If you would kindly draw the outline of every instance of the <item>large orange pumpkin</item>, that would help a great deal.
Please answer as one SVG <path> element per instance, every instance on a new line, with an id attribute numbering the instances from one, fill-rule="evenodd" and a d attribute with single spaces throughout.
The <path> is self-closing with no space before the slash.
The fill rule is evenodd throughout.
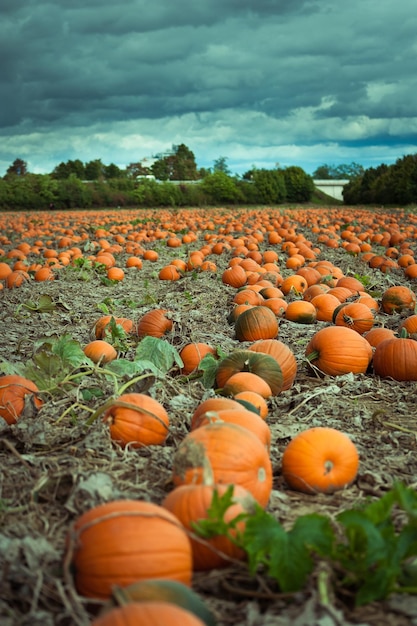
<path id="1" fill-rule="evenodd" d="M 118 500 L 96 506 L 82 514 L 71 526 L 68 537 L 67 548 L 74 571 L 75 586 L 80 595 L 92 598 L 105 599 L 110 597 L 114 585 L 125 586 L 138 580 L 160 578 L 173 579 L 190 586 L 192 574 L 192 555 L 190 542 L 186 533 L 176 517 L 162 507 L 152 503 L 138 500 Z"/>
<path id="2" fill-rule="evenodd" d="M 0 415 L 9 425 L 16 423 L 17 419 L 26 411 L 28 415 L 35 415 L 44 402 L 38 397 L 39 390 L 36 384 L 30 380 L 18 375 L 5 375 L 0 377 Z"/>
<path id="3" fill-rule="evenodd" d="M 417 341 L 402 336 L 384 340 L 376 346 L 373 359 L 373 368 L 376 375 L 382 377 L 389 377 L 399 381 L 417 381 Z"/>
<path id="4" fill-rule="evenodd" d="M 169 431 L 169 417 L 164 407 L 155 399 L 145 394 L 137 393 L 128 393 L 120 395 L 104 414 L 104 421 L 109 424 L 111 438 L 124 447 L 128 444 L 134 448 L 152 445 L 159 445 L 164 443 Z"/>
<path id="5" fill-rule="evenodd" d="M 405 286 L 393 286 L 386 289 L 382 295 L 381 304 L 382 310 L 386 313 L 391 314 L 405 310 L 414 310 L 416 306 L 416 295 L 411 289 Z"/>
<path id="6" fill-rule="evenodd" d="M 162 309 L 155 309 L 147 312 L 140 318 L 137 324 L 137 333 L 140 338 L 147 336 L 152 336 L 157 338 L 161 338 L 167 333 L 171 331 L 173 326 L 173 322 L 166 310 Z"/>
<path id="7" fill-rule="evenodd" d="M 239 484 L 246 488 L 263 507 L 267 505 L 272 488 L 272 466 L 267 449 L 255 435 L 245 428 L 234 424 L 223 422 L 211 424 L 197 428 L 188 434 L 180 444 L 174 457 L 173 466 L 173 480 L 175 485 L 207 482 L 207 475 L 214 484 Z"/>
<path id="8" fill-rule="evenodd" d="M 235 322 L 235 328 L 236 338 L 240 341 L 255 341 L 261 339 L 270 339 L 274 338 L 278 335 L 279 331 L 278 321 L 274 313 L 270 309 L 265 306 L 254 306 L 239 315 Z"/>
<path id="9" fill-rule="evenodd" d="M 313 335 L 306 347 L 305 354 L 309 362 L 325 374 L 333 376 L 342 375 L 348 373 L 365 373 L 369 365 L 372 358 L 372 349 L 370 344 L 358 333 L 350 328 L 334 326 L 330 326 L 321 329 Z"/>
<path id="10" fill-rule="evenodd" d="M 181 369 L 181 373 L 186 375 L 190 374 L 197 369 L 203 357 L 209 354 L 216 355 L 216 349 L 204 342 L 193 342 L 185 345 L 180 352 L 180 356 L 183 362 L 183 366 Z"/>
<path id="11" fill-rule="evenodd" d="M 287 484 L 293 489 L 307 493 L 332 493 L 351 484 L 356 477 L 359 465 L 359 456 L 356 447 L 347 435 L 335 429 L 326 427 L 315 427 L 300 433 L 286 446 L 282 458 L 282 474 Z"/>

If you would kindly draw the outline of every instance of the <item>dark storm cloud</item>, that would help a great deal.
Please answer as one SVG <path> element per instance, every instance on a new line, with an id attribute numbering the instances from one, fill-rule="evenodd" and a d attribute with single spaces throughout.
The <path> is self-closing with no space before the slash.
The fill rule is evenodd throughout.
<path id="1" fill-rule="evenodd" d="M 399 138 L 403 145 L 415 145 L 416 119 L 414 100 L 417 84 L 415 75 L 417 22 L 413 0 L 393 4 L 390 0 L 355 0 L 342 4 L 329 0 L 217 0 L 197 2 L 193 0 L 123 0 L 117 3 L 104 0 L 3 1 L 0 11 L 0 53 L 3 61 L 0 79 L 0 134 L 8 140 L 0 164 L 22 148 L 33 157 L 42 154 L 42 145 L 36 146 L 41 135 L 56 147 L 52 154 L 72 159 L 78 151 L 88 155 L 95 146 L 104 161 L 118 135 L 119 160 L 133 159 L 130 137 L 134 134 L 150 152 L 179 141 L 205 149 L 208 155 L 226 153 L 238 156 L 250 145 L 267 159 L 274 159 L 269 148 L 297 155 L 296 145 L 322 146 L 327 162 L 326 149 L 332 149 L 338 157 L 352 141 L 378 144 L 381 138 Z"/>

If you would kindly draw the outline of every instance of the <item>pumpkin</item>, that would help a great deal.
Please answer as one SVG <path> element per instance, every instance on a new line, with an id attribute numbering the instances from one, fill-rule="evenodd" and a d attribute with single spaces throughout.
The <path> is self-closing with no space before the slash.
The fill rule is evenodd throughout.
<path id="1" fill-rule="evenodd" d="M 164 407 L 156 400 L 145 394 L 137 393 L 128 393 L 120 395 L 104 414 L 104 420 L 109 426 L 111 439 L 119 443 L 124 448 L 128 443 L 132 448 L 137 448 L 150 445 L 159 445 L 164 443 L 169 431 L 169 417 Z"/>
<path id="2" fill-rule="evenodd" d="M 382 295 L 381 306 L 383 312 L 391 314 L 405 310 L 414 310 L 416 306 L 416 296 L 410 288 L 403 286 L 393 286 L 386 289 Z"/>
<path id="3" fill-rule="evenodd" d="M 128 604 L 114 608 L 91 621 L 91 626 L 168 626 L 204 626 L 205 622 L 189 611 L 175 604 L 163 601 L 150 601 L 146 602 L 129 602 Z"/>
<path id="4" fill-rule="evenodd" d="M 243 405 L 234 399 L 220 396 L 216 396 L 207 399 L 198 404 L 195 409 L 191 418 L 190 427 L 192 431 L 196 426 L 199 420 L 199 417 L 203 414 L 210 411 L 217 411 L 229 409 L 241 410 L 242 406 Z"/>
<path id="5" fill-rule="evenodd" d="M 137 326 L 137 331 L 138 337 L 151 336 L 158 338 L 162 337 L 167 333 L 171 331 L 173 326 L 173 322 L 166 310 L 162 309 L 156 309 L 146 312 L 139 320 Z"/>
<path id="6" fill-rule="evenodd" d="M 267 340 L 260 340 L 249 346 L 248 351 L 265 354 L 273 358 L 278 364 L 281 370 L 283 380 L 282 385 L 282 390 L 284 391 L 290 389 L 295 379 L 297 371 L 297 362 L 294 354 L 288 346 L 279 340 L 275 339 L 271 339 Z"/>
<path id="7" fill-rule="evenodd" d="M 266 307 L 272 311 L 276 317 L 283 317 L 288 306 L 288 303 L 282 298 L 268 298 L 262 302 L 262 306 Z"/>
<path id="8" fill-rule="evenodd" d="M 181 369 L 181 373 L 186 375 L 190 374 L 196 370 L 204 356 L 208 354 L 216 355 L 216 350 L 211 346 L 203 342 L 187 343 L 180 351 L 180 355 L 183 365 Z"/>
<path id="9" fill-rule="evenodd" d="M 22 414 L 29 416 L 34 416 L 43 404 L 42 400 L 38 397 L 39 391 L 37 385 L 30 380 L 18 375 L 5 375 L 0 377 L 0 416 L 10 425 L 15 423 Z"/>
<path id="10" fill-rule="evenodd" d="M 221 498 L 231 486 L 223 484 L 216 485 L 204 484 L 187 484 L 176 487 L 166 496 L 161 505 L 175 515 L 186 529 L 195 534 L 190 536 L 193 557 L 193 569 L 199 571 L 223 567 L 229 565 L 231 560 L 243 560 L 246 553 L 240 548 L 226 535 L 217 535 L 207 539 L 199 538 L 193 530 L 193 523 L 209 518 L 208 513 L 215 493 Z M 249 512 L 254 509 L 255 501 L 251 494 L 243 487 L 239 485 L 233 485 L 233 504 L 225 511 L 223 519 L 225 523 L 230 522 L 240 514 Z M 231 536 L 235 537 L 238 532 L 244 532 L 244 521 L 238 523 L 237 527 L 231 530 Z"/>
<path id="11" fill-rule="evenodd" d="M 80 595 L 91 598 L 106 599 L 110 597 L 114 585 L 125 586 L 139 580 L 150 579 L 172 579 L 187 585 L 191 585 L 192 571 L 192 555 L 190 542 L 186 533 L 176 517 L 159 505 L 144 501 L 127 499 L 114 501 L 99 505 L 88 510 L 76 519 L 70 528 L 67 543 L 67 550 L 74 572 L 75 587 Z"/>
<path id="12" fill-rule="evenodd" d="M 265 507 L 268 502 L 272 488 L 272 465 L 267 449 L 255 435 L 245 428 L 232 423 L 220 422 L 200 427 L 187 434 L 180 444 L 174 457 L 173 464 L 173 481 L 175 485 L 207 482 L 207 475 L 214 484 L 239 484 L 246 488 L 261 505 Z"/>
<path id="13" fill-rule="evenodd" d="M 271 432 L 269 427 L 263 419 L 256 413 L 245 408 L 241 404 L 239 409 L 232 408 L 215 411 L 208 411 L 199 415 L 199 417 L 193 421 L 192 430 L 199 428 L 208 424 L 219 422 L 225 422 L 238 425 L 243 427 L 254 433 L 267 448 L 269 450 L 271 442 Z"/>
<path id="14" fill-rule="evenodd" d="M 289 303 L 285 311 L 284 316 L 285 319 L 291 321 L 303 324 L 310 324 L 316 321 L 317 314 L 315 306 L 310 302 L 303 300 L 296 300 Z"/>
<path id="15" fill-rule="evenodd" d="M 323 373 L 332 376 L 342 375 L 348 373 L 365 373 L 372 358 L 372 349 L 369 343 L 357 332 L 347 327 L 330 326 L 321 329 L 314 334 L 307 345 L 305 352 L 308 361 Z"/>
<path id="16" fill-rule="evenodd" d="M 94 328 L 94 332 L 96 339 L 103 339 L 108 331 L 108 327 L 112 319 L 114 319 L 115 323 L 120 326 L 126 333 L 130 333 L 134 332 L 134 325 L 133 321 L 127 318 L 119 317 L 115 317 L 111 315 L 107 315 L 100 317 L 95 324 Z"/>
<path id="17" fill-rule="evenodd" d="M 115 348 L 108 342 L 104 340 L 95 340 L 88 343 L 83 349 L 84 353 L 89 359 L 95 363 L 106 363 L 111 361 L 117 358 L 117 352 Z"/>
<path id="18" fill-rule="evenodd" d="M 271 388 L 265 380 L 260 376 L 251 372 L 237 372 L 237 373 L 228 378 L 222 390 L 222 393 L 227 396 L 233 396 L 242 391 L 257 391 L 264 398 L 269 398 L 272 394 Z"/>
<path id="19" fill-rule="evenodd" d="M 216 622 L 213 614 L 202 600 L 199 595 L 186 585 L 173 580 L 158 579 L 150 580 L 145 580 L 135 582 L 125 587 L 119 587 L 115 586 L 112 591 L 112 598 L 103 608 L 102 613 L 107 612 L 116 606 L 123 606 L 129 603 L 150 602 L 165 602 L 173 604 L 190 612 L 203 621 L 206 626 L 216 626 Z"/>
<path id="20" fill-rule="evenodd" d="M 359 292 L 363 291 L 364 287 L 363 283 L 358 279 L 354 277 L 350 276 L 343 276 L 339 278 L 336 284 L 336 287 L 344 287 L 348 289 L 353 293 Z"/>
<path id="21" fill-rule="evenodd" d="M 385 340 L 381 342 L 376 346 L 373 359 L 373 365 L 374 373 L 382 378 L 389 377 L 399 381 L 417 381 L 417 341 L 407 337 L 400 336 Z"/>
<path id="22" fill-rule="evenodd" d="M 373 327 L 374 321 L 375 321 L 373 312 L 371 310 L 367 305 L 356 302 L 352 302 L 348 303 L 344 303 L 335 309 L 333 316 L 334 322 L 337 326 L 344 326 L 352 329 L 362 335 Z"/>
<path id="23" fill-rule="evenodd" d="M 158 275 L 159 280 L 175 281 L 180 279 L 181 278 L 181 274 L 177 267 L 171 264 L 170 264 L 161 268 Z"/>
<path id="24" fill-rule="evenodd" d="M 236 338 L 240 341 L 255 341 L 261 339 L 270 339 L 274 338 L 278 335 L 279 331 L 278 321 L 274 313 L 268 308 L 264 306 L 255 306 L 245 311 L 238 316 L 235 322 L 235 328 Z"/>
<path id="25" fill-rule="evenodd" d="M 401 334 L 401 331 L 404 329 L 409 337 L 416 339 L 417 337 L 417 314 L 413 314 L 404 319 L 399 325 L 398 330 L 399 334 Z"/>
<path id="26" fill-rule="evenodd" d="M 327 292 L 314 296 L 311 301 L 316 310 L 316 320 L 321 321 L 331 322 L 332 320 L 333 314 L 336 308 L 340 306 L 340 300 L 336 297 Z"/>
<path id="27" fill-rule="evenodd" d="M 280 287 L 285 296 L 292 293 L 299 295 L 304 293 L 308 287 L 308 283 L 304 277 L 296 274 L 294 274 L 284 279 Z"/>
<path id="28" fill-rule="evenodd" d="M 268 405 L 264 397 L 255 391 L 248 390 L 242 391 L 234 395 L 232 398 L 247 407 L 254 407 L 256 411 L 263 419 L 267 418 L 269 410 Z M 251 408 L 248 409 L 252 410 Z"/>
<path id="29" fill-rule="evenodd" d="M 282 461 L 282 475 L 289 487 L 295 490 L 310 494 L 321 493 L 332 493 L 349 485 L 355 480 L 359 465 L 359 456 L 355 445 L 347 435 L 336 429 L 325 427 L 315 427 L 302 432 L 292 439 L 283 452 Z"/>
<path id="30" fill-rule="evenodd" d="M 239 372 L 251 372 L 261 377 L 269 386 L 273 395 L 279 394 L 283 387 L 283 377 L 281 368 L 279 364 L 272 356 L 262 353 L 258 354 L 254 354 L 252 350 L 236 350 L 229 355 L 223 358 L 219 363 L 216 370 L 216 383 L 219 388 L 223 388 L 231 376 Z"/>
<path id="31" fill-rule="evenodd" d="M 382 341 L 393 338 L 396 336 L 392 330 L 385 327 L 375 327 L 364 334 L 364 338 L 369 342 L 372 347 L 375 347 Z"/>
<path id="32" fill-rule="evenodd" d="M 226 268 L 222 274 L 222 282 L 227 285 L 237 288 L 244 286 L 247 282 L 247 276 L 245 270 L 239 265 L 234 265 L 234 266 Z"/>

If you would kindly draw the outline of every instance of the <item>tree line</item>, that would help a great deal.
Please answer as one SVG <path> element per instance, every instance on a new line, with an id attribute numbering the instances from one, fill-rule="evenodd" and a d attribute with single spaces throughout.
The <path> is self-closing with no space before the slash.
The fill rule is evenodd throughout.
<path id="1" fill-rule="evenodd" d="M 253 168 L 240 177 L 229 174 L 226 157 L 218 157 L 212 169 L 199 169 L 192 151 L 185 144 L 174 146 L 171 151 L 158 157 L 148 167 L 142 162 L 129 164 L 124 170 L 114 164 L 104 165 L 99 159 L 85 163 L 79 160 L 72 160 L 58 164 L 50 174 L 33 174 L 28 171 L 26 162 L 17 158 L 0 181 L 0 210 L 39 210 L 52 206 L 57 209 L 144 206 L 165 206 L 169 207 L 192 206 L 206 206 L 224 204 L 249 204 L 253 205 L 309 202 L 315 189 L 312 177 L 296 166 L 281 168 L 277 167 L 271 170 Z"/>

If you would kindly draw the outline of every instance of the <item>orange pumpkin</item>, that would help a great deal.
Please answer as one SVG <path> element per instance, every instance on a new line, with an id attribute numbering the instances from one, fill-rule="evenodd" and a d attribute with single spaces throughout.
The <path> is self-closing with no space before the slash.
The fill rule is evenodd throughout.
<path id="1" fill-rule="evenodd" d="M 15 423 L 24 412 L 29 416 L 35 415 L 44 402 L 38 397 L 39 391 L 37 385 L 30 380 L 18 375 L 5 375 L 0 377 L 0 415 L 9 425 Z"/>
<path id="2" fill-rule="evenodd" d="M 192 431 L 198 425 L 200 416 L 207 412 L 212 411 L 218 411 L 222 410 L 229 409 L 241 410 L 242 406 L 239 402 L 234 399 L 220 396 L 216 396 L 205 400 L 198 404 L 195 409 L 191 418 L 190 426 Z"/>
<path id="3" fill-rule="evenodd" d="M 116 607 L 105 613 L 97 617 L 91 622 L 91 626 L 165 626 L 169 624 L 171 626 L 205 626 L 205 622 L 188 610 L 170 602 L 154 600 L 145 602 L 130 602 L 119 607 Z"/>
<path id="4" fill-rule="evenodd" d="M 404 319 L 399 325 L 398 330 L 399 334 L 401 334 L 401 330 L 405 330 L 408 337 L 415 339 L 417 338 L 417 314 L 413 314 Z"/>
<path id="5" fill-rule="evenodd" d="M 88 343 L 83 349 L 84 353 L 88 358 L 95 363 L 106 363 L 111 361 L 117 358 L 117 352 L 115 348 L 108 342 L 104 340 L 95 340 Z"/>
<path id="6" fill-rule="evenodd" d="M 373 368 L 376 375 L 384 378 L 389 377 L 398 381 L 417 381 L 417 341 L 402 336 L 384 340 L 376 346 L 373 359 Z"/>
<path id="7" fill-rule="evenodd" d="M 190 585 L 192 574 L 192 555 L 190 542 L 186 533 L 176 517 L 162 507 L 149 502 L 128 499 L 114 501 L 99 505 L 87 511 L 74 521 L 70 529 L 67 544 L 68 551 L 72 558 L 75 586 L 80 595 L 92 598 L 105 599 L 110 597 L 114 585 L 123 586 L 144 579 L 170 579 Z"/>
<path id="8" fill-rule="evenodd" d="M 188 484 L 175 487 L 162 502 L 162 506 L 175 515 L 187 530 L 193 531 L 193 523 L 206 519 L 215 493 L 220 497 L 228 490 L 229 485 Z M 199 571 L 223 567 L 230 564 L 230 560 L 243 559 L 245 555 L 244 551 L 240 548 L 226 535 L 217 535 L 206 540 L 196 537 L 195 532 L 190 538 L 193 555 L 193 569 Z M 243 487 L 239 485 L 233 485 L 233 503 L 226 511 L 223 518 L 227 524 L 240 514 L 249 512 L 254 506 L 255 501 L 251 494 Z M 244 521 L 238 523 L 236 528 L 231 531 L 232 537 L 244 530 Z"/>
<path id="9" fill-rule="evenodd" d="M 251 351 L 265 354 L 273 358 L 278 364 L 281 370 L 283 379 L 282 384 L 282 391 L 290 389 L 295 379 L 297 372 L 297 362 L 294 354 L 288 346 L 279 340 L 275 339 L 269 339 L 265 340 L 260 340 L 249 346 L 248 350 Z"/>
<path id="10" fill-rule="evenodd" d="M 335 429 L 326 427 L 315 427 L 302 432 L 292 439 L 285 449 L 282 458 L 282 474 L 289 487 L 295 490 L 311 494 L 320 493 L 332 493 L 348 486 L 355 480 L 359 465 L 359 456 L 356 447 L 347 435 Z"/>
<path id="11" fill-rule="evenodd" d="M 269 427 L 263 419 L 256 413 L 247 409 L 241 405 L 239 409 L 232 408 L 215 411 L 210 411 L 200 414 L 198 418 L 193 421 L 192 430 L 210 424 L 220 422 L 225 422 L 241 426 L 247 429 L 256 435 L 263 444 L 269 450 L 271 442 L 271 432 Z"/>
<path id="12" fill-rule="evenodd" d="M 255 391 L 247 390 L 238 393 L 233 396 L 234 399 L 245 406 L 249 405 L 254 407 L 261 417 L 261 418 L 266 419 L 268 415 L 269 410 L 268 405 L 264 397 Z"/>
<path id="13" fill-rule="evenodd" d="M 233 396 L 242 391 L 256 391 L 264 398 L 269 398 L 272 394 L 272 390 L 268 383 L 260 376 L 251 372 L 238 372 L 228 378 L 222 390 L 222 393 L 227 396 Z"/>
<path id="14" fill-rule="evenodd" d="M 362 304 L 358 302 L 342 303 L 334 312 L 333 319 L 334 317 L 334 323 L 338 326 L 344 326 L 352 329 L 362 335 L 373 327 L 374 321 L 375 321 L 373 312 L 371 310 L 366 304 Z"/>
<path id="15" fill-rule="evenodd" d="M 137 331 L 138 337 L 151 336 L 158 338 L 162 337 L 167 333 L 171 331 L 173 327 L 173 322 L 168 313 L 165 309 L 156 309 L 146 312 L 139 320 L 137 326 Z"/>
<path id="16" fill-rule="evenodd" d="M 317 314 L 315 306 L 312 303 L 305 300 L 296 300 L 289 303 L 285 311 L 284 318 L 287 320 L 303 324 L 313 324 L 316 320 Z"/>
<path id="17" fill-rule="evenodd" d="M 222 282 L 227 285 L 237 288 L 244 286 L 247 282 L 247 276 L 245 270 L 239 265 L 235 265 L 227 268 L 222 274 Z"/>
<path id="18" fill-rule="evenodd" d="M 188 434 L 180 444 L 174 457 L 173 466 L 173 481 L 175 485 L 207 482 L 207 475 L 214 484 L 239 484 L 246 488 L 261 505 L 265 507 L 268 502 L 272 488 L 272 466 L 267 449 L 255 435 L 245 428 L 234 424 L 224 422 L 211 424 L 197 428 Z"/>
<path id="19" fill-rule="evenodd" d="M 211 346 L 203 342 L 187 343 L 180 351 L 180 356 L 184 366 L 181 369 L 181 373 L 187 375 L 195 371 L 198 367 L 202 359 L 208 354 L 216 355 L 216 350 Z"/>
<path id="20" fill-rule="evenodd" d="M 316 367 L 323 373 L 328 375 L 335 376 L 342 375 L 348 373 L 365 373 L 372 358 L 372 349 L 369 343 L 357 332 L 347 327 L 330 326 L 321 329 L 313 335 L 306 347 L 305 354 L 309 362 Z"/>
<path id="21" fill-rule="evenodd" d="M 235 328 L 236 338 L 240 341 L 255 341 L 261 339 L 271 339 L 276 337 L 279 332 L 278 320 L 272 311 L 266 307 L 262 306 L 254 306 L 239 315 L 235 322 Z"/>
<path id="22" fill-rule="evenodd" d="M 385 327 L 380 327 L 378 328 L 373 328 L 364 334 L 364 338 L 369 342 L 372 347 L 375 347 L 382 341 L 393 338 L 396 336 L 392 330 Z"/>
<path id="23" fill-rule="evenodd" d="M 128 393 L 120 395 L 104 414 L 104 421 L 109 424 L 111 439 L 119 443 L 123 447 L 129 444 L 133 448 L 137 448 L 152 445 L 160 445 L 164 443 L 169 431 L 169 417 L 164 407 L 156 400 L 145 394 L 137 393 Z"/>
<path id="24" fill-rule="evenodd" d="M 134 332 L 134 325 L 133 321 L 127 318 L 119 317 L 115 317 L 111 315 L 106 315 L 99 318 L 95 324 L 94 328 L 94 332 L 96 339 L 103 339 L 106 335 L 107 330 L 108 332 L 108 327 L 113 317 L 116 324 L 122 327 L 126 333 L 130 333 Z"/>
<path id="25" fill-rule="evenodd" d="M 249 372 L 260 376 L 269 386 L 274 396 L 281 392 L 283 385 L 283 377 L 280 365 L 273 357 L 264 353 L 257 354 L 250 350 L 235 350 L 229 355 L 225 357 L 219 362 L 216 372 L 216 383 L 219 388 L 223 388 L 231 376 L 239 372 Z"/>
<path id="26" fill-rule="evenodd" d="M 381 306 L 383 312 L 391 314 L 405 310 L 414 310 L 416 306 L 416 296 L 410 288 L 403 286 L 393 286 L 386 289 L 382 295 Z"/>

